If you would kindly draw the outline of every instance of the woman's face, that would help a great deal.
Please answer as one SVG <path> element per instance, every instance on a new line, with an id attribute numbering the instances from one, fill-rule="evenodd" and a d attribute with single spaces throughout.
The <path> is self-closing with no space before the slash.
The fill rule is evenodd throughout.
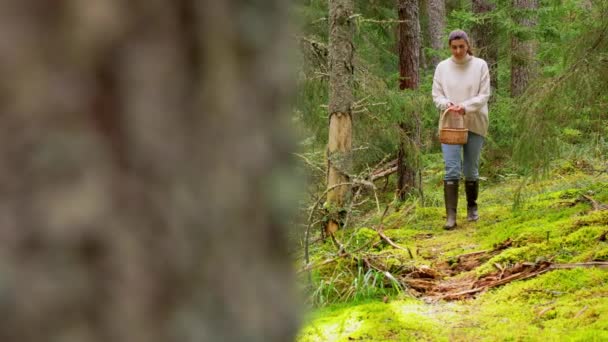
<path id="1" fill-rule="evenodd" d="M 457 59 L 463 59 L 467 54 L 468 46 L 467 42 L 463 39 L 455 39 L 450 42 L 450 47 L 452 55 Z"/>

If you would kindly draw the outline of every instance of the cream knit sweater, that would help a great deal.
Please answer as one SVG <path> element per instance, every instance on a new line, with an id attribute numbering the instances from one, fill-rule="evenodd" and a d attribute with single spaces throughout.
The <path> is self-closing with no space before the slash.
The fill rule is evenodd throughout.
<path id="1" fill-rule="evenodd" d="M 463 61 L 459 62 L 451 57 L 439 63 L 436 69 L 433 80 L 432 93 L 433 100 L 437 108 L 443 111 L 448 107 L 450 103 L 457 105 L 462 105 L 465 109 L 465 127 L 475 133 L 486 137 L 488 129 L 488 108 L 487 103 L 490 96 L 490 83 L 489 70 L 486 62 L 482 59 L 467 55 Z"/>

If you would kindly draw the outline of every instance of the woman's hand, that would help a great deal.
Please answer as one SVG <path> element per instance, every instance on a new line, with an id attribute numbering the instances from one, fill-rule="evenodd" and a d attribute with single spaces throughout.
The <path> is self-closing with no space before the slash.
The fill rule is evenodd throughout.
<path id="1" fill-rule="evenodd" d="M 455 112 L 461 115 L 463 115 L 465 114 L 465 110 L 463 106 L 459 105 L 451 105 L 448 109 L 453 112 Z"/>

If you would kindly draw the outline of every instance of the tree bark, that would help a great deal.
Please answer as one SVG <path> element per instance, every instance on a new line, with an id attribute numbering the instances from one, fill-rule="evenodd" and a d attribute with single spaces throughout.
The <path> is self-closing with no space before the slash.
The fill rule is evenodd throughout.
<path id="1" fill-rule="evenodd" d="M 291 87 L 285 53 L 290 36 L 287 24 L 287 4 L 281 0 L 260 1 L 254 6 L 231 0 L 119 1 L 70 1 L 0 0 L 0 87 L 2 94 L 0 125 L 0 274 L 0 341 L 115 341 L 122 342 L 207 341 L 292 341 L 297 328 L 290 277 L 290 265 L 282 235 L 282 217 L 286 212 L 271 172 L 288 174 L 289 136 L 278 123 Z"/>
<path id="2" fill-rule="evenodd" d="M 498 86 L 497 81 L 498 59 L 498 44 L 496 26 L 490 19 L 484 18 L 473 26 L 471 34 L 473 47 L 477 49 L 479 57 L 485 60 L 488 64 L 490 72 L 490 79 L 493 96 Z M 495 10 L 496 5 L 488 0 L 472 0 L 472 9 L 475 14 L 483 16 Z"/>
<path id="3" fill-rule="evenodd" d="M 447 39 L 445 32 L 445 23 L 446 17 L 445 0 L 427 0 L 427 8 L 429 24 L 428 24 L 430 43 L 433 53 L 430 58 L 433 69 L 441 61 L 440 54 L 445 48 Z"/>
<path id="4" fill-rule="evenodd" d="M 538 0 L 513 0 L 514 14 L 514 22 L 523 27 L 522 32 L 513 34 L 511 40 L 511 96 L 516 97 L 521 95 L 526 89 L 531 80 L 535 77 L 536 67 L 535 56 L 537 47 L 537 43 L 529 37 L 531 31 L 536 25 L 537 21 L 535 13 L 539 6 Z"/>
<path id="5" fill-rule="evenodd" d="M 354 10 L 354 2 L 350 0 L 329 0 L 329 53 L 330 75 L 329 114 L 328 167 L 327 185 L 329 190 L 327 196 L 327 202 L 330 216 L 326 228 L 326 233 L 333 233 L 340 227 L 341 213 L 350 196 L 351 185 L 337 185 L 349 182 L 352 165 L 352 124 L 353 80 L 354 69 L 353 65 L 354 49 L 353 45 L 354 25 L 352 17 Z"/>
<path id="6" fill-rule="evenodd" d="M 399 20 L 404 22 L 399 23 L 399 41 L 398 46 L 400 74 L 400 89 L 416 89 L 419 84 L 419 66 L 420 36 L 418 10 L 418 0 L 399 0 L 398 9 Z"/>
<path id="7" fill-rule="evenodd" d="M 420 40 L 419 11 L 418 0 L 399 0 L 398 5 L 398 16 L 401 23 L 399 23 L 399 40 L 398 44 L 400 75 L 400 89 L 417 89 L 419 85 L 419 62 Z M 401 133 L 400 144 L 398 156 L 398 186 L 397 191 L 400 199 L 404 200 L 407 193 L 416 187 L 416 175 L 417 171 L 413 165 L 412 158 L 407 158 L 408 149 L 412 155 L 412 149 L 419 145 L 419 140 L 418 113 L 410 113 L 412 120 L 404 121 L 399 124 L 399 128 Z"/>

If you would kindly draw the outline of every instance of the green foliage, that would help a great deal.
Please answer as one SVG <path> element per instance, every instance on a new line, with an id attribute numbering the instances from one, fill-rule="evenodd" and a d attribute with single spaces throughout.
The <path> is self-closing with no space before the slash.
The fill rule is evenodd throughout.
<path id="1" fill-rule="evenodd" d="M 467 30 L 483 20 L 489 20 L 497 30 L 493 43 L 499 47 L 498 86 L 490 106 L 490 128 L 482 163 L 482 172 L 492 179 L 508 173 L 533 172 L 539 168 L 546 170 L 550 162 L 566 153 L 591 153 L 596 157 L 605 156 L 608 151 L 608 143 L 605 138 L 608 133 L 607 116 L 608 96 L 604 90 L 608 88 L 607 60 L 608 42 L 607 24 L 603 19 L 608 12 L 606 1 L 582 1 L 578 0 L 542 1 L 538 10 L 533 13 L 514 11 L 509 0 L 496 0 L 496 10 L 482 15 L 473 14 L 467 1 L 448 1 L 447 30 L 462 28 Z M 423 165 L 424 154 L 438 152 L 439 145 L 436 138 L 437 112 L 431 103 L 430 92 L 433 70 L 421 70 L 421 84 L 417 91 L 398 91 L 398 60 L 396 54 L 395 28 L 396 10 L 394 1 L 356 1 L 355 66 L 355 97 L 358 101 L 354 109 L 354 173 L 360 172 L 389 155 L 395 156 L 401 138 L 397 125 L 414 119 L 413 112 L 420 113 L 422 149 L 409 146 L 410 163 Z M 323 150 L 327 140 L 327 77 L 322 74 L 323 70 L 310 70 L 311 62 L 305 60 L 302 76 L 299 83 L 294 115 L 295 122 L 315 150 Z M 514 100 L 509 97 L 510 69 L 510 43 L 512 35 L 522 39 L 534 39 L 537 43 L 538 79 L 521 99 Z M 293 15 L 301 20 L 303 35 L 321 43 L 327 43 L 327 1 L 298 1 Z M 538 25 L 533 28 L 525 28 L 518 25 L 512 18 L 533 15 L 537 17 Z M 442 52 L 444 57 L 450 56 L 447 50 Z"/>
<path id="2" fill-rule="evenodd" d="M 553 7 L 557 13 L 568 19 L 560 22 L 561 30 L 568 33 L 559 36 L 549 35 L 555 41 L 547 43 L 547 54 L 552 54 L 551 59 L 546 55 L 541 55 L 545 64 L 546 74 L 551 76 L 539 78 L 524 95 L 516 108 L 517 128 L 518 134 L 515 145 L 514 161 L 525 170 L 542 168 L 546 170 L 550 162 L 560 155 L 562 143 L 581 143 L 584 134 L 586 142 L 599 146 L 597 152 L 600 156 L 605 155 L 607 151 L 600 140 L 603 135 L 608 118 L 606 107 L 608 97 L 605 91 L 608 86 L 608 23 L 603 19 L 608 13 L 608 4 L 603 1 L 592 1 L 590 9 L 568 0 L 565 7 Z M 576 131 L 581 131 L 581 136 L 574 140 L 572 134 Z M 549 27 L 559 25 L 547 19 Z M 562 49 L 561 53 L 556 52 L 558 48 Z"/>
<path id="3" fill-rule="evenodd" d="M 461 29 L 466 31 L 464 32 L 470 31 L 471 27 L 478 21 L 476 15 L 468 9 L 457 9 L 449 12 L 448 28 L 448 32 L 457 29 Z"/>
<path id="4" fill-rule="evenodd" d="M 318 78 L 317 79 L 303 80 L 299 82 L 298 92 L 296 94 L 295 102 L 297 110 L 294 112 L 293 119 L 297 124 L 296 125 L 300 130 L 302 135 L 310 138 L 309 142 L 310 148 L 323 146 L 327 143 L 328 129 L 327 110 L 321 107 L 319 103 L 327 103 L 328 95 L 328 83 Z"/>
<path id="5" fill-rule="evenodd" d="M 374 269 L 365 268 L 362 262 L 357 262 L 353 260 L 343 261 L 341 260 L 335 265 L 313 272 L 312 283 L 312 288 L 309 294 L 309 302 L 314 307 L 320 307 L 340 302 L 357 301 L 368 299 L 380 299 L 386 296 L 398 295 L 402 290 L 401 285 L 391 278 L 392 276 L 384 274 Z M 328 273 L 331 267 L 334 270 Z"/>

